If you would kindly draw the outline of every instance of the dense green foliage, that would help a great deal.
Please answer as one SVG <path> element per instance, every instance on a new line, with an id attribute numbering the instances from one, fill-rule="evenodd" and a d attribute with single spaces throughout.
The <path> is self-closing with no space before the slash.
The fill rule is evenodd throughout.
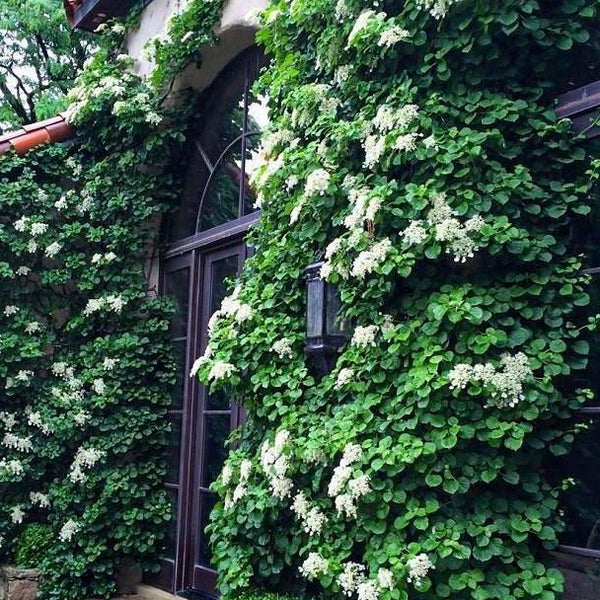
<path id="1" fill-rule="evenodd" d="M 48 525 L 40 523 L 31 523 L 25 526 L 18 540 L 14 555 L 15 555 L 14 561 L 17 566 L 28 568 L 38 568 L 40 561 L 40 556 L 51 553 L 54 542 L 54 534 Z"/>
<path id="2" fill-rule="evenodd" d="M 114 592 L 114 575 L 121 561 L 135 561 L 148 571 L 156 568 L 173 508 L 163 487 L 169 434 L 167 415 L 176 368 L 168 335 L 171 302 L 157 295 L 157 279 L 150 276 L 156 264 L 159 223 L 176 198 L 181 144 L 193 101 L 178 108 L 159 106 L 161 94 L 131 73 L 132 60 L 120 53 L 125 29 L 119 23 L 105 31 L 114 51 L 97 53 L 72 90 L 68 118 L 77 126 L 77 138 L 63 145 L 40 148 L 23 157 L 7 154 L 0 161 L 0 290 L 0 377 L 4 392 L 0 415 L 0 561 L 32 559 L 33 523 L 49 528 L 53 545 L 35 556 L 43 573 L 42 598 L 57 600 L 81 600 L 110 597 Z"/>
<path id="3" fill-rule="evenodd" d="M 67 107 L 66 95 L 94 46 L 88 33 L 71 30 L 66 20 L 63 3 L 56 0 L 3 0 L 0 6 L 0 127 L 5 129 L 55 116 L 58 111 Z"/>
<path id="4" fill-rule="evenodd" d="M 262 217 L 250 240 L 257 252 L 247 263 L 240 286 L 214 319 L 208 353 L 196 363 L 204 382 L 223 387 L 244 405 L 249 415 L 215 489 L 222 495 L 209 526 L 221 590 L 229 597 L 251 584 L 279 591 L 358 594 L 359 600 L 420 598 L 553 600 L 562 590 L 562 575 L 550 566 L 545 550 L 554 547 L 562 524 L 557 507 L 560 486 L 546 466 L 552 456 L 567 452 L 573 438 L 567 419 L 591 394 L 573 387 L 573 377 L 586 366 L 585 314 L 589 299 L 577 243 L 587 214 L 590 162 L 582 141 L 552 111 L 554 98 L 571 85 L 600 46 L 597 2 L 590 0 L 506 0 L 502 2 L 409 0 L 405 2 L 354 0 L 325 0 L 272 1 L 259 37 L 273 60 L 260 85 L 269 95 L 274 132 L 264 143 L 264 165 L 253 178 L 262 196 Z M 343 316 L 352 320 L 356 331 L 339 356 L 334 372 L 319 380 L 310 373 L 303 352 L 305 307 L 303 268 L 325 255 L 324 276 L 342 291 Z"/>

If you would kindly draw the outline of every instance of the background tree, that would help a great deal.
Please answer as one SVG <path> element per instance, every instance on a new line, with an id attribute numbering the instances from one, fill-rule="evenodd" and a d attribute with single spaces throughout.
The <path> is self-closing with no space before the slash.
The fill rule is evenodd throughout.
<path id="1" fill-rule="evenodd" d="M 17 126 L 53 116 L 66 106 L 65 94 L 72 86 L 73 80 L 93 48 L 92 37 L 88 34 L 71 30 L 67 22 L 61 0 L 3 0 L 0 4 L 0 129 L 6 131 Z"/>

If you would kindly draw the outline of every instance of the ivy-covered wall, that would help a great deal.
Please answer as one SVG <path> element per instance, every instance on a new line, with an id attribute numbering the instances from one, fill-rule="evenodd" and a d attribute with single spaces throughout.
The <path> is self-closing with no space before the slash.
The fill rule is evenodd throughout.
<path id="1" fill-rule="evenodd" d="M 561 482 L 553 480 L 549 463 L 573 442 L 568 417 L 592 395 L 580 387 L 587 360 L 588 278 L 580 274 L 585 261 L 578 246 L 590 208 L 590 150 L 552 110 L 554 98 L 582 76 L 592 77 L 599 38 L 596 1 L 379 0 L 280 0 L 265 12 L 259 38 L 273 60 L 258 86 L 269 95 L 273 132 L 263 140 L 263 164 L 252 177 L 260 192 L 262 216 L 249 241 L 256 249 L 237 287 L 212 320 L 210 346 L 194 367 L 207 385 L 224 388 L 248 410 L 248 423 L 234 435 L 231 455 L 215 488 L 221 496 L 209 526 L 221 591 L 230 598 L 249 585 L 284 591 L 356 597 L 360 600 L 422 598 L 551 600 L 560 596 L 564 581 L 547 556 L 563 526 L 557 506 Z M 341 290 L 344 315 L 355 327 L 331 374 L 319 379 L 310 372 L 304 353 L 304 267 L 322 257 L 325 261 L 321 275 Z"/>

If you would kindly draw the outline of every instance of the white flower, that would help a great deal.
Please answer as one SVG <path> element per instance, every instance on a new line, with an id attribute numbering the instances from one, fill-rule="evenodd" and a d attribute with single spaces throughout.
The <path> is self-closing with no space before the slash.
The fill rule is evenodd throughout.
<path id="1" fill-rule="evenodd" d="M 305 577 L 310 580 L 315 579 L 318 575 L 327 573 L 328 568 L 328 561 L 322 557 L 318 552 L 311 552 L 304 561 L 301 567 L 299 567 L 299 572 Z"/>
<path id="2" fill-rule="evenodd" d="M 218 360 L 212 366 L 209 372 L 208 377 L 209 381 L 217 381 L 228 377 L 237 370 L 232 364 L 224 361 Z"/>
<path id="3" fill-rule="evenodd" d="M 49 496 L 45 494 L 38 492 L 30 492 L 30 500 L 33 505 L 37 505 L 42 508 L 46 508 L 50 507 L 50 503 Z"/>
<path id="4" fill-rule="evenodd" d="M 246 482 L 249 478 L 252 468 L 252 461 L 248 459 L 244 459 L 240 464 L 240 482 Z"/>
<path id="5" fill-rule="evenodd" d="M 395 25 L 387 29 L 382 32 L 378 41 L 378 45 L 381 46 L 389 47 L 401 41 L 405 41 L 410 39 L 410 33 L 409 31 L 398 26 Z"/>
<path id="6" fill-rule="evenodd" d="M 98 379 L 94 379 L 92 383 L 92 387 L 95 393 L 99 395 L 103 395 L 105 393 L 106 389 L 106 385 L 103 379 L 101 378 L 96 378 Z"/>
<path id="7" fill-rule="evenodd" d="M 320 534 L 324 525 L 327 521 L 326 517 L 317 507 L 313 507 L 313 508 L 309 510 L 304 519 L 304 530 L 309 536 L 318 535 Z"/>
<path id="8" fill-rule="evenodd" d="M 365 580 L 365 566 L 358 563 L 349 562 L 344 565 L 344 571 L 339 575 L 337 580 L 345 596 L 351 596 L 356 590 L 359 584 Z"/>
<path id="9" fill-rule="evenodd" d="M 253 313 L 252 308 L 247 304 L 240 303 L 239 307 L 235 315 L 236 322 L 240 324 L 245 321 L 250 319 Z"/>
<path id="10" fill-rule="evenodd" d="M 91 420 L 92 416 L 89 412 L 82 409 L 73 415 L 73 420 L 78 427 L 82 427 L 86 424 Z"/>
<path id="11" fill-rule="evenodd" d="M 35 253 L 37 250 L 38 246 L 35 240 L 33 239 L 32 239 L 28 241 L 27 248 L 27 252 L 31 254 Z"/>
<path id="12" fill-rule="evenodd" d="M 309 505 L 307 500 L 305 496 L 302 492 L 298 492 L 294 498 L 292 505 L 292 510 L 297 516 L 301 518 L 305 518 L 308 513 L 309 509 Z"/>
<path id="13" fill-rule="evenodd" d="M 18 506 L 13 506 L 10 513 L 12 522 L 16 524 L 19 524 L 23 522 L 23 519 L 25 515 L 25 512 Z"/>
<path id="14" fill-rule="evenodd" d="M 45 223 L 33 223 L 30 227 L 30 231 L 31 235 L 35 237 L 35 236 L 40 235 L 46 232 L 49 226 Z"/>
<path id="15" fill-rule="evenodd" d="M 335 468 L 331 479 L 328 486 L 328 496 L 333 497 L 338 496 L 350 478 L 352 473 L 352 469 L 349 466 L 340 464 Z"/>
<path id="16" fill-rule="evenodd" d="M 87 448 L 80 447 L 76 453 L 73 462 L 70 467 L 68 478 L 74 483 L 83 482 L 88 478 L 84 471 L 87 469 L 91 469 L 100 459 L 104 457 L 106 453 L 104 451 L 92 448 Z"/>
<path id="17" fill-rule="evenodd" d="M 345 446 L 342 457 L 340 461 L 340 465 L 345 466 L 351 465 L 358 461 L 362 459 L 363 454 L 362 449 L 359 444 L 350 443 Z"/>
<path id="18" fill-rule="evenodd" d="M 427 236 L 427 232 L 422 225 L 422 221 L 416 220 L 411 222 L 409 226 L 404 229 L 400 234 L 404 242 L 408 245 L 416 245 L 421 243 L 425 240 Z"/>
<path id="19" fill-rule="evenodd" d="M 38 322 L 34 321 L 29 323 L 28 323 L 25 328 L 25 333 L 30 334 L 30 335 L 41 330 L 41 324 Z"/>
<path id="20" fill-rule="evenodd" d="M 371 491 L 370 483 L 370 479 L 368 475 L 362 475 L 358 477 L 349 481 L 348 486 L 350 490 L 350 493 L 353 499 L 357 499 L 365 495 Z"/>
<path id="21" fill-rule="evenodd" d="M 247 492 L 247 487 L 240 483 L 235 488 L 232 495 L 232 500 L 233 504 L 235 504 L 245 496 Z"/>
<path id="22" fill-rule="evenodd" d="M 336 379 L 335 385 L 334 386 L 336 390 L 341 388 L 352 380 L 354 376 L 354 371 L 349 368 L 342 368 L 339 372 Z"/>
<path id="23" fill-rule="evenodd" d="M 208 356 L 202 355 L 195 360 L 190 371 L 189 376 L 191 378 L 195 377 L 200 369 L 210 360 Z"/>
<path id="24" fill-rule="evenodd" d="M 282 500 L 291 495 L 293 487 L 293 483 L 291 479 L 283 477 L 278 476 L 271 479 L 269 483 L 270 483 L 271 490 L 274 496 L 279 499 Z"/>
<path id="25" fill-rule="evenodd" d="M 420 136 L 416 133 L 411 133 L 407 134 L 403 134 L 397 137 L 393 147 L 397 150 L 409 152 L 415 150 L 417 141 Z"/>
<path id="26" fill-rule="evenodd" d="M 354 331 L 351 341 L 351 346 L 359 347 L 376 346 L 375 338 L 378 328 L 378 327 L 374 325 L 368 326 L 357 326 Z"/>
<path id="27" fill-rule="evenodd" d="M 287 338 L 281 338 L 273 343 L 271 347 L 271 351 L 276 353 L 280 358 L 291 357 L 293 356 L 293 351 L 290 342 Z"/>
<path id="28" fill-rule="evenodd" d="M 361 279 L 374 270 L 379 265 L 384 262 L 389 251 L 392 245 L 390 240 L 386 238 L 370 247 L 372 249 L 361 251 L 355 260 L 354 260 L 351 272 L 352 275 Z"/>
<path id="29" fill-rule="evenodd" d="M 423 139 L 423 145 L 427 148 L 429 149 L 438 147 L 437 146 L 437 142 L 433 134 Z"/>
<path id="30" fill-rule="evenodd" d="M 67 201 L 65 196 L 62 196 L 59 200 L 55 202 L 54 207 L 59 211 L 67 207 Z"/>
<path id="31" fill-rule="evenodd" d="M 346 4 L 345 0 L 338 0 L 336 4 L 335 11 L 335 15 L 337 20 L 342 21 L 345 17 L 349 16 L 350 12 Z"/>
<path id="32" fill-rule="evenodd" d="M 120 359 L 108 358 L 104 358 L 103 365 L 102 363 L 102 368 L 109 371 L 113 369 L 119 360 Z"/>
<path id="33" fill-rule="evenodd" d="M 15 451 L 26 453 L 30 452 L 33 448 L 33 444 L 31 440 L 31 436 L 21 437 L 18 436 L 9 432 L 6 432 L 3 438 L 2 443 L 6 448 L 17 450 Z"/>
<path id="34" fill-rule="evenodd" d="M 31 269 L 29 267 L 25 266 L 21 266 L 16 270 L 16 274 L 20 276 L 27 276 L 31 271 Z"/>
<path id="35" fill-rule="evenodd" d="M 59 535 L 59 539 L 63 542 L 68 542 L 72 541 L 73 536 L 81 530 L 81 526 L 76 520 L 70 519 L 64 523 L 60 530 Z"/>
<path id="36" fill-rule="evenodd" d="M 11 316 L 15 314 L 20 311 L 19 307 L 12 305 L 6 305 L 4 309 L 3 314 L 6 316 Z"/>
<path id="37" fill-rule="evenodd" d="M 329 185 L 331 176 L 325 169 L 320 168 L 311 172 L 307 177 L 304 192 L 306 198 L 316 195 L 324 195 Z"/>
<path id="38" fill-rule="evenodd" d="M 421 553 L 412 558 L 407 561 L 407 566 L 408 572 L 407 581 L 416 585 L 420 584 L 423 578 L 427 576 L 429 571 L 435 568 L 433 564 L 427 555 L 423 553 Z"/>
<path id="39" fill-rule="evenodd" d="M 6 429 L 10 430 L 16 425 L 17 421 L 15 414 L 4 411 L 0 412 L 0 421 L 2 422 Z"/>
<path id="40" fill-rule="evenodd" d="M 358 600 L 378 600 L 380 591 L 377 582 L 369 580 L 365 580 L 358 584 L 357 589 L 357 596 Z"/>
<path id="41" fill-rule="evenodd" d="M 51 431 L 51 429 L 49 425 L 43 422 L 40 413 L 36 411 L 37 412 L 30 412 L 28 416 L 28 424 L 41 430 L 44 435 L 48 435 Z"/>
<path id="42" fill-rule="evenodd" d="M 23 216 L 15 222 L 14 225 L 15 230 L 20 232 L 24 232 L 27 230 L 29 218 L 25 216 Z"/>
<path id="43" fill-rule="evenodd" d="M 357 514 L 357 507 L 353 498 L 350 494 L 345 493 L 335 496 L 335 504 L 337 512 L 340 516 L 343 514 L 350 518 L 356 518 Z"/>
<path id="44" fill-rule="evenodd" d="M 386 145 L 386 141 L 384 136 L 377 135 L 373 134 L 366 137 L 363 144 L 365 154 L 365 158 L 362 165 L 366 168 L 372 169 L 379 161 L 384 152 Z"/>
<path id="45" fill-rule="evenodd" d="M 436 19 L 440 19 L 446 16 L 447 12 L 451 9 L 454 4 L 457 4 L 463 0 L 417 0 L 417 5 L 423 10 L 427 10 L 430 14 L 430 15 Z"/>
<path id="46" fill-rule="evenodd" d="M 24 469 L 21 461 L 14 459 L 8 460 L 4 459 L 0 459 L 0 472 L 5 471 L 8 475 L 15 476 L 20 476 L 24 474 Z"/>
<path id="47" fill-rule="evenodd" d="M 383 568 L 380 568 L 377 573 L 377 580 L 380 587 L 384 589 L 392 590 L 394 586 L 393 578 L 393 574 L 391 570 Z"/>
<path id="48" fill-rule="evenodd" d="M 45 255 L 50 258 L 54 257 L 60 250 L 62 246 L 59 242 L 54 242 L 45 248 Z"/>
<path id="49" fill-rule="evenodd" d="M 92 262 L 90 263 L 95 264 L 99 263 L 102 258 L 102 254 L 98 253 L 96 253 L 92 256 L 91 261 Z"/>

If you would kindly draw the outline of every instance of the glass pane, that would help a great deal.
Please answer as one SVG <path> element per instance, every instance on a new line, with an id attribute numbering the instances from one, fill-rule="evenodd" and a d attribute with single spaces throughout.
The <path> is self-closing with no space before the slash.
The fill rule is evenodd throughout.
<path id="1" fill-rule="evenodd" d="M 168 221 L 168 240 L 172 242 L 194 235 L 196 227 L 196 221 L 200 200 L 208 179 L 210 172 L 195 141 L 190 143 L 189 152 L 191 158 L 187 169 L 181 197 L 177 211 L 170 215 Z"/>
<path id="2" fill-rule="evenodd" d="M 168 461 L 168 465 L 166 481 L 172 483 L 178 483 L 179 477 L 180 454 L 181 442 L 182 417 L 181 413 L 170 414 L 171 428 L 169 450 Z"/>
<path id="3" fill-rule="evenodd" d="M 172 503 L 171 510 L 171 519 L 167 531 L 165 552 L 163 557 L 169 559 L 175 559 L 176 538 L 177 532 L 177 515 L 178 491 L 173 489 L 167 489 L 167 492 L 171 498 Z"/>
<path id="4" fill-rule="evenodd" d="M 216 226 L 238 218 L 239 208 L 240 187 L 242 180 L 242 171 L 241 158 L 242 148 L 241 141 L 238 141 L 227 153 L 216 167 L 205 194 L 197 227 L 197 232 L 201 232 Z"/>
<path id="5" fill-rule="evenodd" d="M 173 337 L 181 337 L 186 336 L 189 306 L 189 268 L 187 268 L 167 273 L 165 279 L 165 294 L 173 298 L 175 305 L 175 313 L 171 322 L 171 333 Z"/>
<path id="6" fill-rule="evenodd" d="M 306 332 L 307 338 L 319 338 L 323 336 L 323 312 L 324 292 L 324 282 L 319 279 L 312 279 L 307 282 L 306 319 Z"/>
<path id="7" fill-rule="evenodd" d="M 211 287 L 210 310 L 211 315 L 220 308 L 221 303 L 229 291 L 227 282 L 235 278 L 238 273 L 239 258 L 237 253 L 233 255 L 216 261 L 211 264 Z"/>
<path id="8" fill-rule="evenodd" d="M 225 447 L 225 443 L 230 431 L 230 423 L 231 419 L 230 414 L 210 414 L 204 416 L 205 438 L 201 485 L 206 488 L 217 478 L 220 472 L 227 453 Z"/>
<path id="9" fill-rule="evenodd" d="M 231 407 L 231 403 L 226 393 L 221 389 L 220 389 L 213 392 L 207 393 L 206 410 L 229 410 Z"/>
<path id="10" fill-rule="evenodd" d="M 576 441 L 571 453 L 558 459 L 551 467 L 560 479 L 572 478 L 576 485 L 563 495 L 561 502 L 567 529 L 561 534 L 559 539 L 562 544 L 600 550 L 600 478 L 598 474 L 600 470 L 600 415 L 581 415 L 577 422 L 585 429 L 576 435 Z"/>
<path id="11" fill-rule="evenodd" d="M 205 529 L 209 522 L 209 516 L 216 502 L 216 498 L 213 494 L 201 493 L 201 497 L 199 529 L 199 538 L 197 564 L 208 567 L 211 567 L 211 554 L 208 536 L 204 533 Z"/>
<path id="12" fill-rule="evenodd" d="M 183 408 L 184 387 L 187 380 L 186 349 L 187 340 L 184 339 L 176 341 L 172 342 L 172 345 L 174 358 L 177 364 L 176 382 L 172 389 L 172 403 L 171 408 L 175 410 Z"/>

